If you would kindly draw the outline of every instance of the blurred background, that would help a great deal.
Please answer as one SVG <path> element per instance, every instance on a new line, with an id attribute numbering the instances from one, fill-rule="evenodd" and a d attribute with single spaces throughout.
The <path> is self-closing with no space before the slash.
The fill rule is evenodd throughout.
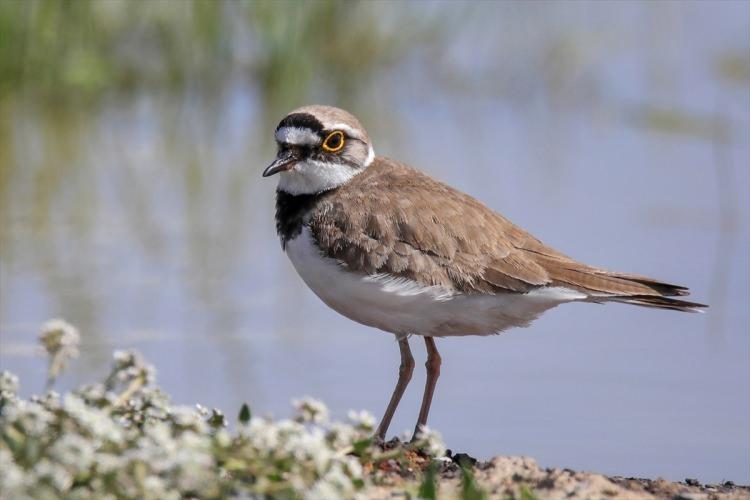
<path id="1" fill-rule="evenodd" d="M 136 348 L 157 366 L 159 382 L 179 403 L 215 405 L 233 416 L 245 400 L 257 414 L 289 415 L 289 399 L 309 394 L 325 401 L 339 419 L 351 408 L 368 409 L 380 417 L 395 382 L 399 357 L 393 336 L 346 320 L 324 306 L 302 283 L 280 249 L 273 223 L 275 180 L 259 177 L 274 155 L 273 129 L 287 111 L 307 103 L 333 104 L 350 110 L 367 126 L 379 154 L 403 160 L 471 194 L 565 253 L 595 265 L 691 286 L 694 299 L 712 305 L 705 316 L 621 306 L 570 305 L 550 312 L 532 326 L 495 337 L 438 340 L 444 363 L 430 421 L 452 449 L 482 456 L 525 454 L 548 466 L 569 467 L 611 474 L 750 483 L 750 2 L 379 2 L 0 0 L 0 366 L 20 375 L 25 396 L 43 390 L 46 361 L 35 353 L 36 334 L 42 321 L 60 316 L 80 327 L 83 353 L 57 387 L 64 390 L 106 372 L 112 349 Z M 413 427 L 424 381 L 419 368 L 391 427 L 394 433 Z M 412 339 L 417 362 L 424 360 L 423 343 Z"/>

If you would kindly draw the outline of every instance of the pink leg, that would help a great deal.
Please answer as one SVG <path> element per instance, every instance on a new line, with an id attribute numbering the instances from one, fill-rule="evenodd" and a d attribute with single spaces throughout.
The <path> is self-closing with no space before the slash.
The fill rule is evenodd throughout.
<path id="1" fill-rule="evenodd" d="M 401 361 L 397 383 L 384 415 L 377 429 L 375 436 L 375 440 L 383 441 L 393 416 L 407 386 L 411 379 L 414 367 L 414 360 L 412 356 L 407 338 L 405 337 L 399 340 L 399 345 L 401 356 Z"/>
<path id="2" fill-rule="evenodd" d="M 426 425 L 431 404 L 437 381 L 440 374 L 441 358 L 439 353 L 436 347 L 435 342 L 433 337 L 424 337 L 428 356 L 425 364 L 427 373 L 425 388 L 421 407 L 417 423 L 415 428 L 413 441 L 419 433 L 422 427 Z"/>

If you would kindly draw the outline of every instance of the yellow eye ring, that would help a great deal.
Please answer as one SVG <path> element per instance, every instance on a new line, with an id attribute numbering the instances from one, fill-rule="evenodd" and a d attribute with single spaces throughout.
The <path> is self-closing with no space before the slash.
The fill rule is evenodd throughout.
<path id="1" fill-rule="evenodd" d="M 325 151 L 334 153 L 339 151 L 343 148 L 345 143 L 343 131 L 334 131 L 329 134 L 323 142 L 322 147 Z"/>

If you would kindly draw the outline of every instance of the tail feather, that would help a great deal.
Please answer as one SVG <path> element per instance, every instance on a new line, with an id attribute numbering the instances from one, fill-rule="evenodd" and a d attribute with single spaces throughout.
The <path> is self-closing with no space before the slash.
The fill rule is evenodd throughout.
<path id="1" fill-rule="evenodd" d="M 615 295 L 608 300 L 646 307 L 680 311 L 685 312 L 702 312 L 708 305 L 679 299 L 669 298 L 675 296 L 686 296 L 690 294 L 689 288 L 683 286 L 666 283 L 650 278 L 643 276 L 619 273 L 607 273 L 610 275 L 619 279 L 629 281 L 647 287 L 647 293 Z"/>
<path id="2" fill-rule="evenodd" d="M 601 302 L 614 301 L 641 306 L 689 312 L 699 312 L 709 306 L 699 303 L 670 298 L 686 296 L 690 293 L 687 287 L 667 283 L 644 276 L 609 271 L 582 264 L 571 260 L 543 255 L 537 255 L 537 260 L 549 274 L 554 284 L 575 289 L 588 295 L 588 300 L 592 302 Z"/>
<path id="3" fill-rule="evenodd" d="M 683 286 L 666 283 L 644 276 L 620 273 L 615 273 L 604 271 L 606 274 L 622 280 L 637 283 L 645 286 L 649 288 L 663 296 L 686 296 L 690 294 L 689 288 Z"/>
<path id="4" fill-rule="evenodd" d="M 671 298 L 662 296 L 637 295 L 635 296 L 616 296 L 608 299 L 608 300 L 635 305 L 646 307 L 665 309 L 687 312 L 702 313 L 708 306 L 704 304 Z"/>

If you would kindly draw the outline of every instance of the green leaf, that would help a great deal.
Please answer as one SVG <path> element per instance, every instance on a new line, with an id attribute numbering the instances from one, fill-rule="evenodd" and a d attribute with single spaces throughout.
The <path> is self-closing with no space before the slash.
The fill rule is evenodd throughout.
<path id="1" fill-rule="evenodd" d="M 214 407 L 210 416 L 208 417 L 207 422 L 210 426 L 216 429 L 227 426 L 227 423 L 225 417 L 221 411 L 215 408 Z"/>
<path id="2" fill-rule="evenodd" d="M 437 498 L 436 466 L 434 461 L 431 461 L 425 471 L 424 478 L 419 488 L 418 495 L 419 498 L 429 500 L 436 500 Z"/>
<path id="3" fill-rule="evenodd" d="M 245 424 L 251 419 L 251 412 L 249 407 L 247 403 L 243 403 L 238 416 L 238 419 L 240 423 Z"/>
<path id="4" fill-rule="evenodd" d="M 366 439 L 359 440 L 353 443 L 353 453 L 358 456 L 362 455 L 372 443 L 372 438 L 364 438 Z"/>
<path id="5" fill-rule="evenodd" d="M 476 481 L 470 467 L 467 467 L 465 462 L 461 462 L 460 466 L 462 477 L 461 500 L 485 500 L 487 497 L 486 493 L 476 484 Z"/>
<path id="6" fill-rule="evenodd" d="M 520 489 L 520 499 L 523 500 L 538 500 L 538 498 L 531 490 L 527 485 L 523 485 Z"/>

